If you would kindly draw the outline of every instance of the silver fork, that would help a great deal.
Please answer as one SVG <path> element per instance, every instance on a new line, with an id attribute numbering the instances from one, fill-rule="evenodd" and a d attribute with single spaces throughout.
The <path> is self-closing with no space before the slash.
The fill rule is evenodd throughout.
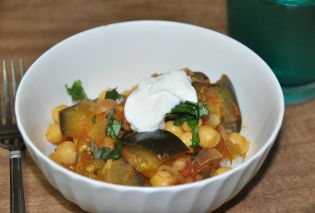
<path id="1" fill-rule="evenodd" d="M 2 74 L 3 80 L 3 92 L 2 97 L 0 96 L 0 147 L 7 148 L 10 152 L 10 190 L 11 194 L 10 199 L 11 213 L 21 213 L 25 212 L 25 207 L 23 187 L 22 171 L 21 160 L 21 152 L 24 147 L 24 143 L 22 138 L 19 132 L 16 124 L 15 115 L 13 110 L 15 96 L 17 89 L 18 84 L 24 73 L 23 68 L 23 63 L 20 58 L 19 64 L 20 74 L 20 78 L 18 78 L 12 59 L 10 64 L 11 70 L 11 82 L 8 77 L 7 67 L 5 62 L 3 59 L 3 70 Z M 1 102 L 1 99 L 5 101 L 3 105 Z M 10 88 L 12 93 L 10 95 Z M 2 110 L 4 106 L 4 110 Z"/>

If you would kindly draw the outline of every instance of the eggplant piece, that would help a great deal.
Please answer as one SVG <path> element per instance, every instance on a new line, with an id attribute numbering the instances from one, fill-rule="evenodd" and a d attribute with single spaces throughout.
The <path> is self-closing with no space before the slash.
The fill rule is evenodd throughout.
<path id="1" fill-rule="evenodd" d="M 189 151 L 189 149 L 178 137 L 171 133 L 167 131 L 159 129 L 153 132 L 148 132 L 134 133 L 124 136 L 121 140 L 123 145 L 130 146 L 136 146 L 147 150 L 151 152 L 157 156 L 161 160 L 166 160 L 177 155 L 184 153 Z"/>
<path id="2" fill-rule="evenodd" d="M 192 78 L 192 82 L 196 82 L 205 83 L 209 84 L 210 82 L 210 81 L 207 75 L 206 75 L 202 72 L 193 72 Z"/>
<path id="3" fill-rule="evenodd" d="M 207 148 L 201 150 L 194 156 L 192 160 L 192 164 L 196 164 L 197 171 L 196 172 L 204 178 L 210 177 L 212 173 L 212 170 L 218 167 L 219 162 L 222 160 L 223 156 L 217 149 L 213 148 Z"/>
<path id="4" fill-rule="evenodd" d="M 219 85 L 221 94 L 223 98 L 224 104 L 224 116 L 222 122 L 223 127 L 229 132 L 240 132 L 242 123 L 241 115 L 239 107 L 235 93 L 234 88 L 230 80 L 227 75 L 222 75 L 220 79 L 217 83 Z"/>
<path id="5" fill-rule="evenodd" d="M 163 130 L 156 130 L 155 132 L 151 132 L 133 133 L 125 136 L 120 139 L 123 145 L 123 150 L 122 155 L 124 159 L 134 166 L 135 170 L 144 176 L 149 178 L 153 176 L 157 171 L 160 165 L 164 162 L 171 159 L 178 155 L 182 154 L 189 151 L 189 148 L 177 137 L 171 133 L 167 131 Z"/>
<path id="6" fill-rule="evenodd" d="M 129 164 L 129 163 L 122 159 L 117 159 L 119 160 L 108 160 L 101 168 L 97 170 L 97 179 L 106 182 L 110 183 L 123 185 L 138 186 L 143 186 L 144 184 L 144 178 L 134 170 L 133 166 Z"/>
<path id="7" fill-rule="evenodd" d="M 79 140 L 76 141 L 77 151 L 77 156 L 76 163 L 75 172 L 88 177 L 91 177 L 91 173 L 86 170 L 86 168 L 89 164 L 90 165 L 94 164 L 95 161 L 94 156 L 87 152 L 89 151 L 81 147 L 87 147 L 88 145 L 86 142 Z"/>
<path id="8" fill-rule="evenodd" d="M 90 102 L 84 101 L 83 101 L 79 103 L 60 111 L 59 115 L 60 121 L 61 133 L 62 131 L 63 136 L 69 137 L 73 137 L 78 138 L 83 137 L 86 133 L 88 126 L 92 124 L 91 120 L 95 114 L 94 114 L 89 110 L 91 106 Z"/>
<path id="9" fill-rule="evenodd" d="M 213 148 L 207 148 L 200 150 L 194 158 L 193 161 L 195 162 L 200 166 L 198 167 L 202 167 L 211 161 L 215 160 L 222 159 L 223 156 L 217 149 Z"/>
<path id="10" fill-rule="evenodd" d="M 143 148 L 135 146 L 124 146 L 122 149 L 122 158 L 132 165 L 137 172 L 144 176 L 149 178 L 153 176 L 157 171 L 160 166 L 163 162 L 162 160 L 157 157 L 154 153 Z"/>
<path id="11" fill-rule="evenodd" d="M 64 137 L 83 138 L 87 139 L 100 143 L 105 139 L 104 130 L 107 124 L 106 114 L 114 108 L 116 104 L 114 101 L 106 99 L 99 99 L 91 101 L 84 100 L 79 103 L 62 110 L 59 114 L 61 131 Z"/>
<path id="12" fill-rule="evenodd" d="M 203 102 L 205 103 L 209 111 L 209 115 L 202 118 L 203 122 L 203 124 L 208 125 L 209 125 L 215 128 L 216 127 L 221 123 L 221 119 L 223 119 L 224 113 L 224 102 L 222 97 L 220 93 L 220 90 L 219 85 L 215 84 L 207 84 L 199 82 L 195 82 L 191 85 L 196 89 L 197 93 L 198 101 Z"/>
<path id="13" fill-rule="evenodd" d="M 204 102 L 207 106 L 210 113 L 207 117 L 203 118 L 203 122 L 208 125 L 215 127 L 221 123 L 225 129 L 229 132 L 240 132 L 241 128 L 241 116 L 234 89 L 230 80 L 226 75 L 222 75 L 219 81 L 213 84 L 209 84 L 200 82 L 193 82 L 192 85 L 197 90 L 198 101 Z"/>

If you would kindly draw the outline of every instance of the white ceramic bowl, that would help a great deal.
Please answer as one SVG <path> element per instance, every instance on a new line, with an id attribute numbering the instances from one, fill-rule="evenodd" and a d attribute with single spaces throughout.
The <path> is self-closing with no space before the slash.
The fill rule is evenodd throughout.
<path id="1" fill-rule="evenodd" d="M 16 98 L 16 112 L 18 125 L 26 144 L 28 150 L 34 160 L 50 183 L 55 187 L 69 200 L 75 203 L 85 210 L 91 212 L 207 212 L 215 209 L 236 195 L 255 174 L 262 164 L 273 144 L 282 123 L 284 108 L 283 96 L 278 81 L 266 63 L 250 50 L 241 44 L 226 36 L 210 30 L 186 24 L 160 21 L 137 21 L 109 25 L 82 32 L 63 41 L 50 49 L 37 60 L 29 69 L 21 83 Z M 55 148 L 45 140 L 46 127 L 52 122 L 50 115 L 53 108 L 60 103 L 71 104 L 71 100 L 65 89 L 65 84 L 70 85 L 74 80 L 81 79 L 89 97 L 96 97 L 99 92 L 105 88 L 118 86 L 121 90 L 130 88 L 144 78 L 155 72 L 163 72 L 173 68 L 182 68 L 187 66 L 193 70 L 205 72 L 213 80 L 217 80 L 222 73 L 226 73 L 232 81 L 235 88 L 243 119 L 243 124 L 248 126 L 241 131 L 251 142 L 250 152 L 248 157 L 242 165 L 222 175 L 194 183 L 162 188 L 134 187 L 115 185 L 97 181 L 79 175 L 57 165 L 46 156 Z"/>

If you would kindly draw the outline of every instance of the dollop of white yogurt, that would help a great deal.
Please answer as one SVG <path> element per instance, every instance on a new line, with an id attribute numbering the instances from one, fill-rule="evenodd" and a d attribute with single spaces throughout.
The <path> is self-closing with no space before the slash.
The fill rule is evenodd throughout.
<path id="1" fill-rule="evenodd" d="M 139 83 L 138 88 L 129 95 L 126 101 L 124 111 L 126 119 L 130 123 L 133 130 L 137 132 L 141 132 L 154 131 L 164 126 L 164 122 L 165 114 L 171 111 L 171 109 L 182 101 L 197 102 L 197 95 L 195 90 L 191 84 L 191 78 L 182 70 L 172 70 L 155 78 L 151 77 L 143 80 Z"/>

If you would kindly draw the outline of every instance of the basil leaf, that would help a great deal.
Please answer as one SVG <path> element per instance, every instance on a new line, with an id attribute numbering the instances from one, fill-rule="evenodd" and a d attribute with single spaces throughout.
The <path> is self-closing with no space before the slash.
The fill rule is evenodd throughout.
<path id="1" fill-rule="evenodd" d="M 100 147 L 102 148 L 102 152 L 99 158 L 103 160 L 111 159 L 110 155 L 114 150 L 111 149 L 107 147 Z"/>
<path id="2" fill-rule="evenodd" d="M 105 130 L 106 135 L 115 139 L 114 149 L 113 149 L 106 147 L 99 147 L 97 148 L 94 142 L 90 142 L 90 152 L 94 154 L 94 158 L 97 159 L 107 160 L 108 159 L 117 159 L 121 157 L 122 147 L 121 141 L 118 138 L 120 134 L 121 128 L 121 121 L 117 121 L 112 118 L 113 114 L 110 116 L 109 123 Z"/>
<path id="3" fill-rule="evenodd" d="M 95 142 L 91 142 L 89 145 L 90 147 L 90 151 L 93 153 L 96 149 L 96 147 Z"/>
<path id="4" fill-rule="evenodd" d="M 189 117 L 191 118 L 188 117 L 187 121 L 188 125 L 192 128 L 190 129 L 195 129 L 193 128 L 197 127 L 198 123 L 198 120 L 195 118 L 193 118 Z"/>
<path id="5" fill-rule="evenodd" d="M 115 88 L 111 90 L 106 92 L 105 97 L 105 99 L 111 99 L 115 101 L 124 97 L 122 95 L 118 93 L 117 88 Z"/>
<path id="6" fill-rule="evenodd" d="M 103 151 L 106 147 L 100 147 L 102 148 L 97 148 L 94 152 L 94 158 L 97 159 L 101 159 Z M 107 149 L 109 149 L 108 147 Z"/>
<path id="7" fill-rule="evenodd" d="M 180 116 L 174 113 L 168 113 L 165 115 L 165 119 L 168 120 L 174 120 L 178 118 Z"/>
<path id="8" fill-rule="evenodd" d="M 204 103 L 199 102 L 198 104 L 199 108 L 199 116 L 200 118 L 209 114 L 209 111 L 207 107 Z"/>
<path id="9" fill-rule="evenodd" d="M 114 147 L 114 149 L 111 149 L 107 147 L 96 147 L 94 142 L 91 142 L 90 145 L 90 151 L 94 154 L 94 158 L 97 159 L 107 160 L 110 159 L 117 159 L 121 157 L 121 152 L 122 146 L 120 141 L 118 140 L 116 140 Z"/>
<path id="10" fill-rule="evenodd" d="M 121 121 L 113 120 L 111 120 L 106 129 L 106 135 L 110 137 L 118 138 L 119 134 L 120 134 L 121 126 Z"/>
<path id="11" fill-rule="evenodd" d="M 171 111 L 171 112 L 166 114 L 165 119 L 168 120 L 173 120 L 175 125 L 179 126 L 180 125 L 186 121 L 189 126 L 192 130 L 192 143 L 191 147 L 196 148 L 198 147 L 199 143 L 198 120 L 202 117 L 209 114 L 209 112 L 205 104 L 201 102 L 197 103 L 190 102 L 186 101 L 187 102 L 182 102 L 174 107 Z"/>
<path id="12" fill-rule="evenodd" d="M 199 114 L 198 109 L 198 104 L 196 103 L 191 102 L 187 101 L 186 102 L 182 102 L 174 107 L 171 111 L 171 113 L 181 113 L 190 114 L 194 116 L 198 117 Z"/>
<path id="13" fill-rule="evenodd" d="M 122 147 L 120 140 L 116 140 L 114 147 L 114 150 L 113 150 L 109 153 L 106 155 L 106 159 L 119 159 L 121 157 L 121 153 Z M 103 159 L 103 156 L 102 157 Z"/>
<path id="14" fill-rule="evenodd" d="M 75 81 L 72 85 L 70 89 L 66 84 L 66 88 L 68 93 L 72 98 L 72 101 L 79 101 L 84 99 L 87 98 L 86 94 L 83 88 L 80 80 L 76 80 L 78 81 Z"/>
<path id="15" fill-rule="evenodd" d="M 191 147 L 193 148 L 197 148 L 199 145 L 199 140 L 200 142 L 199 137 L 199 135 L 198 126 L 195 126 L 193 129 L 192 139 L 192 143 Z"/>
<path id="16" fill-rule="evenodd" d="M 174 121 L 174 125 L 179 126 L 183 124 L 186 120 L 185 117 L 178 117 L 180 118 L 176 118 Z"/>
<path id="17" fill-rule="evenodd" d="M 199 144 L 199 139 L 198 124 L 198 120 L 195 118 L 191 118 L 187 120 L 187 121 L 188 126 L 192 129 L 192 143 L 191 147 L 193 148 L 197 148 Z"/>

